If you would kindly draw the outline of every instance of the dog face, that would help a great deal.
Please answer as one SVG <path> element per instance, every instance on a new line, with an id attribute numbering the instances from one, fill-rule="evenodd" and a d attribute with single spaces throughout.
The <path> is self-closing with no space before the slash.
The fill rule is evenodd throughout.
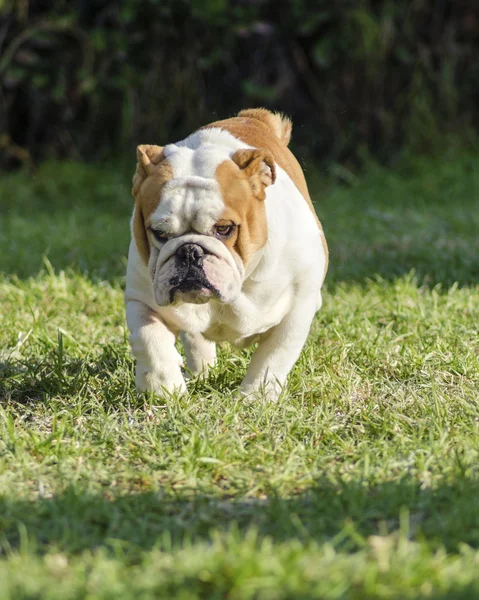
<path id="1" fill-rule="evenodd" d="M 189 302 L 199 304 L 215 299 L 223 303 L 230 303 L 238 298 L 249 264 L 256 260 L 267 240 L 267 227 L 264 203 L 266 187 L 275 181 L 274 161 L 269 151 L 253 149 L 229 150 L 203 146 L 195 150 L 177 144 L 164 147 L 143 145 L 137 148 L 138 163 L 133 182 L 133 194 L 136 200 L 133 221 L 133 233 L 138 250 L 150 273 L 156 303 L 160 306 Z"/>

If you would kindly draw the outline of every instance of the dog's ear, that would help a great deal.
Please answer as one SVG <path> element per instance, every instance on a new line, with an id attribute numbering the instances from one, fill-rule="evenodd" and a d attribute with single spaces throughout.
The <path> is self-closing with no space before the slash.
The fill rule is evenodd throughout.
<path id="1" fill-rule="evenodd" d="M 137 167 L 133 179 L 132 194 L 136 197 L 143 182 L 147 176 L 153 173 L 158 164 L 162 162 L 164 158 L 164 154 L 163 147 L 152 145 L 141 145 L 137 147 Z M 145 264 L 148 264 L 150 252 L 150 246 L 146 230 L 143 212 L 141 204 L 137 199 L 135 206 L 133 224 L 133 232 L 138 250 Z"/>
<path id="2" fill-rule="evenodd" d="M 132 231 L 138 251 L 145 265 L 148 265 L 150 254 L 150 243 L 148 239 L 145 223 L 141 207 L 139 202 L 137 202 L 134 209 L 134 216 L 132 222 Z"/>
<path id="3" fill-rule="evenodd" d="M 154 171 L 155 166 L 159 164 L 164 158 L 164 148 L 156 145 L 139 145 L 137 148 L 137 167 L 133 179 L 132 193 L 135 197 L 142 183 L 146 177 Z"/>
<path id="4" fill-rule="evenodd" d="M 275 182 L 276 178 L 276 172 L 274 159 L 270 151 L 263 149 L 240 149 L 235 152 L 232 159 L 237 165 L 247 176 L 256 197 L 262 200 L 265 198 L 265 188 Z"/>

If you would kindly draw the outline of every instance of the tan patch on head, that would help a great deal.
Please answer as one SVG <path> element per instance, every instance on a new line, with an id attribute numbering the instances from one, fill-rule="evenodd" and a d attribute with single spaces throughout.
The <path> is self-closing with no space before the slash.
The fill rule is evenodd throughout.
<path id="1" fill-rule="evenodd" d="M 242 110 L 237 117 L 215 122 L 205 127 L 208 128 L 213 127 L 223 129 L 253 148 L 262 149 L 267 149 L 273 157 L 275 162 L 286 172 L 305 199 L 317 221 L 318 226 L 321 231 L 324 250 L 326 257 L 326 271 L 328 262 L 328 250 L 321 223 L 318 219 L 311 200 L 303 171 L 296 158 L 287 147 L 291 135 L 292 125 L 290 120 L 261 108 Z"/>
<path id="2" fill-rule="evenodd" d="M 230 251 L 237 254 L 246 267 L 252 254 L 263 247 L 267 240 L 267 226 L 264 200 L 265 194 L 263 189 L 274 180 L 274 170 L 266 173 L 264 165 L 270 160 L 269 153 L 256 150 L 239 150 L 231 159 L 223 162 L 217 167 L 215 176 L 219 184 L 225 208 L 218 222 L 226 224 L 233 223 L 237 226 L 233 235 L 223 242 Z"/>
<path id="3" fill-rule="evenodd" d="M 172 167 L 164 157 L 163 148 L 158 146 L 148 145 L 142 145 L 137 148 L 138 165 L 133 180 L 132 192 L 135 198 L 135 213 L 133 225 L 133 233 L 139 253 L 144 263 L 148 264 L 150 252 L 150 244 L 147 233 L 147 228 L 149 224 L 149 219 L 159 204 L 162 188 L 173 176 Z"/>

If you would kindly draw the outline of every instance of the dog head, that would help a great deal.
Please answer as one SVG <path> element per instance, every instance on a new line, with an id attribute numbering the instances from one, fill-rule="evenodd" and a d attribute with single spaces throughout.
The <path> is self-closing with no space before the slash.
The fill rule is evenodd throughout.
<path id="1" fill-rule="evenodd" d="M 228 304 L 238 298 L 249 266 L 256 261 L 267 240 L 267 228 L 264 201 L 266 187 L 275 182 L 275 164 L 270 151 L 257 149 L 242 149 L 234 151 L 211 144 L 201 144 L 195 150 L 180 144 L 163 147 L 142 144 L 137 150 L 138 163 L 133 182 L 135 205 L 132 228 L 138 250 L 150 273 L 156 303 L 160 306 L 185 302 L 200 304 L 215 299 Z"/>

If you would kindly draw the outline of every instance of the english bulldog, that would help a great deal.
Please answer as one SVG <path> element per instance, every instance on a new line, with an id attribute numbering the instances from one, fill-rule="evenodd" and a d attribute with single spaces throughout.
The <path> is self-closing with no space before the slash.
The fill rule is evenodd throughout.
<path id="1" fill-rule="evenodd" d="M 307 339 L 313 317 L 322 304 L 321 288 L 327 270 L 328 252 L 323 230 L 314 210 L 302 169 L 288 147 L 293 126 L 288 118 L 264 109 L 248 109 L 231 118 L 204 126 L 181 141 L 164 146 L 140 145 L 137 149 L 137 166 L 132 188 L 135 204 L 131 224 L 132 238 L 129 251 L 125 297 L 131 347 L 136 360 L 136 385 L 139 390 L 165 395 L 186 392 L 182 358 L 175 346 L 178 334 L 183 342 L 187 368 L 192 375 L 203 373 L 216 362 L 216 342 L 227 341 L 241 348 L 258 342 L 240 390 L 246 395 L 259 391 L 271 398 L 278 396 Z"/>

